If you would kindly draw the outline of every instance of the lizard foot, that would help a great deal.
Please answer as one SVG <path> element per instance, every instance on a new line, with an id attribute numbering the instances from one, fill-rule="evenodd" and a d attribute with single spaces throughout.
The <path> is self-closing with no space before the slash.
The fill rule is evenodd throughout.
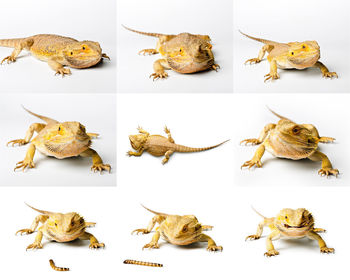
<path id="1" fill-rule="evenodd" d="M 325 72 L 324 74 L 323 72 L 323 77 L 327 78 L 331 78 L 335 77 L 338 78 L 338 76 L 336 72 Z"/>
<path id="2" fill-rule="evenodd" d="M 25 158 L 24 160 L 17 163 L 15 168 L 14 169 L 15 172 L 16 170 L 22 168 L 22 171 L 24 171 L 26 167 L 30 168 L 34 168 L 35 166 L 35 165 L 32 159 L 27 159 Z"/>
<path id="3" fill-rule="evenodd" d="M 260 239 L 260 236 L 256 235 L 250 235 L 246 237 L 245 240 L 245 241 L 250 240 L 255 240 Z"/>
<path id="4" fill-rule="evenodd" d="M 110 58 L 107 54 L 103 53 L 102 53 L 101 57 L 104 58 L 108 59 L 109 61 L 110 59 Z"/>
<path id="5" fill-rule="evenodd" d="M 327 231 L 325 229 L 321 228 L 314 228 L 313 231 L 316 232 L 320 233 L 324 233 Z"/>
<path id="6" fill-rule="evenodd" d="M 209 247 L 208 245 L 207 250 L 212 252 L 217 251 L 222 251 L 223 249 L 223 247 L 221 246 L 216 246 L 212 245 L 210 246 Z"/>
<path id="7" fill-rule="evenodd" d="M 105 247 L 105 244 L 103 243 L 99 243 L 95 242 L 97 243 L 91 243 L 89 246 L 90 249 L 94 249 L 103 248 Z"/>
<path id="8" fill-rule="evenodd" d="M 149 76 L 149 78 L 153 77 L 153 81 L 160 79 L 163 79 L 168 77 L 168 73 L 164 72 L 159 72 L 161 73 L 154 73 Z"/>
<path id="9" fill-rule="evenodd" d="M 320 137 L 319 140 L 319 142 L 324 143 L 330 143 L 335 141 L 337 139 L 330 137 Z"/>
<path id="10" fill-rule="evenodd" d="M 318 171 L 318 175 L 319 174 L 322 176 L 327 176 L 327 177 L 331 175 L 333 175 L 337 177 L 337 176 L 339 173 L 338 169 L 326 168 L 322 168 Z"/>
<path id="11" fill-rule="evenodd" d="M 263 77 L 266 77 L 264 81 L 265 82 L 271 79 L 271 80 L 275 80 L 280 78 L 279 74 L 277 72 L 275 73 L 271 73 L 271 72 L 267 74 Z"/>
<path id="12" fill-rule="evenodd" d="M 142 249 L 148 248 L 149 249 L 159 249 L 159 244 L 155 242 L 151 242 L 149 243 L 145 245 L 144 245 Z"/>
<path id="13" fill-rule="evenodd" d="M 211 67 L 211 69 L 216 71 L 217 73 L 218 71 L 218 69 L 222 68 L 217 64 L 213 64 Z"/>
<path id="14" fill-rule="evenodd" d="M 247 168 L 249 169 L 254 166 L 259 167 L 257 168 L 261 168 L 262 166 L 262 164 L 260 160 L 256 160 L 253 158 L 254 159 L 245 162 L 241 167 L 241 169 L 245 167 L 249 167 Z"/>
<path id="15" fill-rule="evenodd" d="M 133 231 L 132 231 L 131 235 L 132 234 L 136 233 L 137 235 L 141 233 L 142 234 L 146 234 L 150 233 L 150 231 L 146 229 L 137 229 Z"/>
<path id="16" fill-rule="evenodd" d="M 164 165 L 170 160 L 168 158 L 164 158 L 162 161 L 162 164 Z"/>
<path id="17" fill-rule="evenodd" d="M 15 62 L 16 60 L 16 58 L 12 56 L 8 56 L 6 57 L 2 60 L 0 64 L 3 64 L 3 62 L 7 61 L 8 64 L 12 62 Z"/>
<path id="18" fill-rule="evenodd" d="M 18 230 L 15 234 L 16 236 L 19 232 L 20 235 L 27 234 L 32 234 L 34 231 L 30 229 L 20 229 L 22 230 Z"/>
<path id="19" fill-rule="evenodd" d="M 105 170 L 109 172 L 110 174 L 111 166 L 109 164 L 105 164 L 99 163 L 98 164 L 94 164 L 91 166 L 91 170 L 95 172 L 98 171 L 102 174 L 103 170 Z"/>
<path id="20" fill-rule="evenodd" d="M 246 60 L 244 64 L 248 64 L 246 63 L 252 64 L 256 64 L 261 62 L 262 61 L 258 58 L 254 58 Z"/>
<path id="21" fill-rule="evenodd" d="M 16 145 L 17 143 L 19 147 L 20 146 L 27 144 L 28 142 L 27 143 L 25 139 L 15 139 L 17 140 L 12 140 L 10 141 L 5 145 L 9 146 L 7 145 L 12 144 L 12 146 Z"/>
<path id="22" fill-rule="evenodd" d="M 41 243 L 33 242 L 35 243 L 33 243 L 28 246 L 27 246 L 26 250 L 30 250 L 31 249 L 33 250 L 38 249 L 42 249 L 43 247 Z"/>
<path id="23" fill-rule="evenodd" d="M 253 138 L 251 139 L 246 139 L 241 141 L 240 144 L 248 145 L 249 144 L 253 145 L 257 145 L 261 143 L 262 142 L 257 139 Z"/>
<path id="24" fill-rule="evenodd" d="M 269 257 L 279 255 L 279 252 L 278 251 L 273 249 L 274 250 L 269 250 L 263 254 L 265 255 L 263 256 Z"/>
<path id="25" fill-rule="evenodd" d="M 138 52 L 139 55 L 142 55 L 140 54 L 144 55 L 148 54 L 149 55 L 154 55 L 158 53 L 155 49 L 145 49 Z"/>
<path id="26" fill-rule="evenodd" d="M 334 251 L 334 248 L 322 247 L 321 247 L 320 250 L 321 253 L 334 253 L 335 249 Z"/>
<path id="27" fill-rule="evenodd" d="M 56 75 L 62 75 L 63 78 L 64 76 L 65 75 L 71 75 L 71 72 L 69 68 L 65 68 L 61 67 L 63 68 L 58 69 L 55 74 Z"/>

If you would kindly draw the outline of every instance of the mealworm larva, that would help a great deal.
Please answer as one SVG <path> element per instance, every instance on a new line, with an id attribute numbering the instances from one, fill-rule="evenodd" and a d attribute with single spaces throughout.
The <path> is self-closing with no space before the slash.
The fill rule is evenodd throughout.
<path id="1" fill-rule="evenodd" d="M 69 268 L 59 267 L 57 267 L 52 259 L 49 260 L 50 266 L 51 266 L 53 270 L 58 271 L 69 271 Z"/>
<path id="2" fill-rule="evenodd" d="M 124 261 L 124 264 L 132 264 L 145 266 L 158 267 L 163 267 L 163 264 L 148 262 L 146 262 L 134 260 L 133 260 L 128 259 Z"/>

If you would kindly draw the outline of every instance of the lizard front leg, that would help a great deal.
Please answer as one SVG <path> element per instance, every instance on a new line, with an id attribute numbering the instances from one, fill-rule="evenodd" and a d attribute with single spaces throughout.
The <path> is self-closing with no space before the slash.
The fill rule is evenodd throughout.
<path id="1" fill-rule="evenodd" d="M 315 231 L 311 231 L 307 233 L 307 237 L 313 240 L 316 240 L 318 243 L 320 250 L 321 253 L 334 253 L 334 248 L 328 248 L 325 242 L 320 235 L 318 235 Z"/>
<path id="2" fill-rule="evenodd" d="M 260 63 L 263 58 L 264 57 L 266 52 L 268 51 L 268 52 L 272 50 L 273 47 L 268 45 L 264 45 L 260 50 L 257 58 L 254 58 L 246 60 L 244 64 L 248 64 L 246 63 L 253 64 Z"/>
<path id="3" fill-rule="evenodd" d="M 95 172 L 98 171 L 101 173 L 105 170 L 109 172 L 110 172 L 111 168 L 112 167 L 108 164 L 103 164 L 103 162 L 101 158 L 96 151 L 90 148 L 79 155 L 86 157 L 92 157 L 92 163 L 91 170 Z"/>
<path id="4" fill-rule="evenodd" d="M 15 171 L 21 167 L 23 172 L 27 167 L 30 168 L 34 168 L 35 166 L 33 159 L 35 154 L 36 148 L 34 144 L 30 144 L 29 148 L 28 149 L 24 160 L 17 163 L 15 169 L 14 167 L 14 171 Z"/>
<path id="5" fill-rule="evenodd" d="M 264 154 L 265 150 L 265 148 L 264 144 L 261 144 L 256 151 L 252 159 L 248 161 L 247 161 L 241 166 L 241 170 L 244 167 L 248 167 L 249 169 L 254 166 L 258 166 L 256 167 L 261 168 L 262 166 L 261 159 Z"/>
<path id="6" fill-rule="evenodd" d="M 137 128 L 139 132 L 139 133 L 144 134 L 146 134 L 144 135 L 148 137 L 150 134 L 141 127 L 139 125 L 138 128 Z"/>
<path id="7" fill-rule="evenodd" d="M 150 75 L 150 78 L 153 77 L 153 81 L 154 81 L 160 78 L 167 78 L 168 76 L 168 74 L 163 70 L 167 69 L 171 69 L 166 59 L 159 59 L 155 61 L 153 65 L 153 68 L 155 72 Z"/>
<path id="8" fill-rule="evenodd" d="M 142 249 L 148 248 L 149 249 L 154 249 L 152 248 L 158 249 L 159 247 L 158 240 L 159 242 L 160 234 L 159 229 L 158 229 L 153 236 L 151 242 L 144 245 Z"/>
<path id="9" fill-rule="evenodd" d="M 39 249 L 43 248 L 41 241 L 42 241 L 43 236 L 42 227 L 38 229 L 38 232 L 35 239 L 34 243 L 31 244 L 27 246 L 26 250 L 35 249 Z"/>
<path id="10" fill-rule="evenodd" d="M 146 54 L 150 55 L 154 55 L 160 53 L 155 49 L 144 49 L 138 52 L 139 55 L 142 55 L 140 54 L 146 55 Z"/>
<path id="11" fill-rule="evenodd" d="M 42 225 L 43 224 L 46 222 L 49 217 L 48 215 L 38 215 L 33 222 L 30 227 L 31 228 L 26 229 L 22 229 L 17 231 L 16 234 L 17 235 L 18 233 L 22 235 L 25 234 L 31 234 L 35 231 L 41 221 Z"/>
<path id="12" fill-rule="evenodd" d="M 267 238 L 266 240 L 266 244 L 267 252 L 264 253 L 265 256 L 269 257 L 278 255 L 279 253 L 274 247 L 272 241 L 280 238 L 280 232 L 278 230 L 274 230 Z"/>
<path id="13" fill-rule="evenodd" d="M 270 131 L 276 127 L 276 124 L 271 123 L 267 125 L 266 125 L 262 131 L 261 132 L 258 139 L 254 138 L 246 139 L 241 141 L 240 144 L 245 144 L 245 145 L 249 144 L 256 145 L 261 144 L 265 139 Z"/>
<path id="14" fill-rule="evenodd" d="M 85 232 L 81 237 L 80 235 L 79 239 L 84 240 L 90 240 L 89 248 L 91 249 L 104 248 L 105 246 L 105 244 L 103 243 L 99 243 L 95 236 L 87 232 Z"/>
<path id="15" fill-rule="evenodd" d="M 132 151 L 128 151 L 127 154 L 129 156 L 141 156 L 143 153 L 145 149 L 143 147 L 141 148 L 136 152 Z"/>
<path id="16" fill-rule="evenodd" d="M 319 61 L 315 63 L 314 67 L 316 67 L 320 69 L 322 73 L 323 77 L 330 78 L 334 77 L 338 78 L 338 76 L 336 72 L 329 72 L 328 68 L 321 62 Z"/>
<path id="17" fill-rule="evenodd" d="M 12 140 L 7 143 L 7 145 L 12 144 L 13 147 L 16 144 L 20 145 L 18 146 L 24 145 L 30 142 L 31 139 L 34 133 L 35 132 L 39 133 L 44 127 L 45 129 L 46 124 L 40 123 L 35 123 L 31 125 L 27 131 L 24 139 L 20 139 Z"/>
<path id="18" fill-rule="evenodd" d="M 165 153 L 164 158 L 162 161 L 162 163 L 163 165 L 167 163 L 168 162 L 170 157 L 174 152 L 173 150 L 169 150 Z"/>
<path id="19" fill-rule="evenodd" d="M 64 76 L 65 75 L 71 75 L 71 72 L 69 68 L 64 68 L 62 64 L 58 62 L 53 58 L 52 58 L 48 60 L 48 65 L 55 71 L 55 75 L 62 75 L 63 78 Z"/>
<path id="20" fill-rule="evenodd" d="M 266 218 L 260 223 L 259 223 L 256 234 L 247 236 L 245 239 L 245 241 L 250 240 L 255 240 L 260 239 L 261 236 L 263 232 L 263 228 L 273 223 L 274 218 Z"/>
<path id="21" fill-rule="evenodd" d="M 338 169 L 333 169 L 332 165 L 330 161 L 327 156 L 319 151 L 315 151 L 309 158 L 310 160 L 315 161 L 322 161 L 321 165 L 321 169 L 317 172 L 322 176 L 327 176 L 332 175 L 337 176 L 339 173 Z"/>
<path id="22" fill-rule="evenodd" d="M 133 230 L 131 234 L 135 233 L 137 234 L 141 233 L 142 234 L 147 234 L 151 232 L 157 222 L 160 222 L 164 219 L 160 218 L 162 217 L 157 215 L 153 217 L 146 229 L 142 228 L 141 229 L 137 229 Z"/>
<path id="23" fill-rule="evenodd" d="M 279 74 L 277 72 L 277 63 L 275 59 L 270 60 L 272 61 L 269 60 L 270 66 L 270 72 L 264 76 L 265 78 L 264 82 L 265 82 L 271 79 L 271 80 L 275 80 L 280 78 Z"/>
<path id="24" fill-rule="evenodd" d="M 29 49 L 33 44 L 34 42 L 34 40 L 30 38 L 31 39 L 25 39 L 19 43 L 17 43 L 15 48 L 10 56 L 5 57 L 1 62 L 0 64 L 3 64 L 3 62 L 7 61 L 7 63 L 15 62 L 16 60 L 16 59 L 22 50 L 25 48 Z"/>
<path id="25" fill-rule="evenodd" d="M 207 245 L 207 250 L 210 251 L 222 251 L 223 249 L 223 247 L 221 246 L 217 246 L 214 240 L 209 236 L 205 234 L 202 234 L 200 237 L 199 242 L 205 242 L 209 243 Z"/>

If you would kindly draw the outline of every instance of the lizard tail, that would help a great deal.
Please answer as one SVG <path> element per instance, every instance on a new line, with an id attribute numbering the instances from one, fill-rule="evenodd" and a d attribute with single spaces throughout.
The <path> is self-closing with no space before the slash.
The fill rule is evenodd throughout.
<path id="1" fill-rule="evenodd" d="M 289 120 L 291 120 L 287 118 L 278 114 L 272 110 L 267 106 L 266 106 L 269 111 L 276 116 L 281 119 Z"/>
<path id="2" fill-rule="evenodd" d="M 168 214 L 157 212 L 150 209 L 141 204 L 141 206 L 150 212 L 156 215 L 163 216 L 170 216 Z"/>
<path id="3" fill-rule="evenodd" d="M 164 34 L 157 33 L 153 33 L 138 31 L 130 28 L 123 25 L 122 25 L 124 28 L 132 32 L 133 32 L 144 35 L 154 37 L 158 37 L 158 38 L 162 36 L 164 36 Z"/>
<path id="4" fill-rule="evenodd" d="M 217 147 L 229 141 L 230 139 L 223 142 L 213 146 L 201 148 L 193 148 L 181 145 L 175 144 L 176 153 L 177 152 L 187 153 L 194 152 L 199 152 L 209 150 Z"/>
<path id="5" fill-rule="evenodd" d="M 36 117 L 41 119 L 47 123 L 57 123 L 57 121 L 47 117 L 40 115 L 36 114 L 32 112 L 27 109 L 22 105 L 23 109 L 27 111 L 30 114 Z"/>
<path id="6" fill-rule="evenodd" d="M 54 212 L 47 211 L 41 210 L 38 209 L 31 206 L 25 202 L 26 205 L 32 209 L 38 212 L 43 214 L 48 215 L 54 214 Z"/>
<path id="7" fill-rule="evenodd" d="M 251 207 L 253 211 L 264 219 L 265 219 L 267 218 L 260 213 L 252 206 Z"/>
<path id="8" fill-rule="evenodd" d="M 25 40 L 25 38 L 19 38 L 17 39 L 1 39 L 0 42 L 0 46 L 3 47 L 9 47 L 14 48 L 18 46 L 19 44 Z"/>
<path id="9" fill-rule="evenodd" d="M 264 39 L 254 37 L 246 34 L 239 30 L 240 33 L 245 36 L 253 40 L 255 40 L 268 45 L 274 45 L 279 43 L 272 41 Z"/>

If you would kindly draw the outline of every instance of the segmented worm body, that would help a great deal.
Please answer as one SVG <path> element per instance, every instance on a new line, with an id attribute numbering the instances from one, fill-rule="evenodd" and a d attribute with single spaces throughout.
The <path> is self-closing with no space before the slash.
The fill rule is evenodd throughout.
<path id="1" fill-rule="evenodd" d="M 53 270 L 58 271 L 69 271 L 69 268 L 59 267 L 57 267 L 52 259 L 49 260 L 50 266 L 51 266 Z"/>
<path id="2" fill-rule="evenodd" d="M 158 267 L 163 267 L 163 264 L 148 262 L 139 261 L 135 260 L 130 260 L 128 259 L 124 261 L 124 264 L 132 264 L 145 266 Z"/>

